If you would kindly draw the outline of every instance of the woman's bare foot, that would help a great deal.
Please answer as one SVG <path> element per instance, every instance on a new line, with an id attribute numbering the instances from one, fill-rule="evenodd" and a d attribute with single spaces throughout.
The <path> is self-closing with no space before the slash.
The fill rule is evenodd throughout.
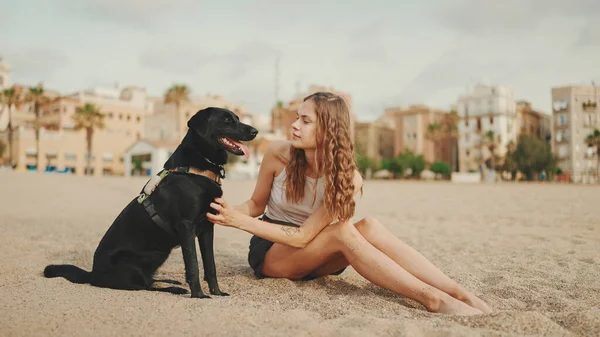
<path id="1" fill-rule="evenodd" d="M 478 315 L 483 314 L 483 312 L 445 293 L 441 292 L 439 301 L 436 301 L 435 304 L 431 305 L 427 307 L 428 311 L 448 314 L 465 316 Z"/>
<path id="2" fill-rule="evenodd" d="M 467 298 L 462 300 L 462 301 L 466 303 L 472 307 L 477 309 L 486 314 L 492 313 L 492 309 L 482 300 L 476 296 L 470 293 L 468 293 Z"/>

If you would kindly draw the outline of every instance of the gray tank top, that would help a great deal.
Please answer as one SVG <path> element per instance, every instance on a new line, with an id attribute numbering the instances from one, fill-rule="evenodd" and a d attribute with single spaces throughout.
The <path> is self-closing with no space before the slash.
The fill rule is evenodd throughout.
<path id="1" fill-rule="evenodd" d="M 287 201 L 285 194 L 285 187 L 286 169 L 284 168 L 279 175 L 274 178 L 269 199 L 267 205 L 266 214 L 270 219 L 288 222 L 299 226 L 303 224 L 307 218 L 315 212 L 318 207 L 322 204 L 324 192 L 324 182 L 323 178 L 316 179 L 306 176 L 306 181 L 303 201 L 297 204 Z M 314 197 L 314 189 L 315 183 L 317 188 L 316 199 Z"/>

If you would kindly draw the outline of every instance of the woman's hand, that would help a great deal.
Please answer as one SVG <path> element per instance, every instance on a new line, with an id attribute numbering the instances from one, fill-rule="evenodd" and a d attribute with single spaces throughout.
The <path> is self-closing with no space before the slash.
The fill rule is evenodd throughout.
<path id="1" fill-rule="evenodd" d="M 214 202 L 210 203 L 210 207 L 216 210 L 218 214 L 207 213 L 208 220 L 215 224 L 237 228 L 239 228 L 243 219 L 244 214 L 239 211 L 233 207 L 228 205 L 223 198 L 215 198 Z"/>

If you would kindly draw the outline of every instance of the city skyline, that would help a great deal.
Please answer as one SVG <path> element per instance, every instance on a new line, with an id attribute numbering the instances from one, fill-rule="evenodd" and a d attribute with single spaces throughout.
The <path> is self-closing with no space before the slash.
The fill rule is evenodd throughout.
<path id="1" fill-rule="evenodd" d="M 161 96 L 172 83 L 184 83 L 191 87 L 193 95 L 218 94 L 247 106 L 250 113 L 267 114 L 275 102 L 275 62 L 280 57 L 279 98 L 284 101 L 291 99 L 298 89 L 301 93 L 311 84 L 330 86 L 352 94 L 358 120 L 376 120 L 388 106 L 420 104 L 447 109 L 476 82 L 513 87 L 516 100 L 527 100 L 546 114 L 551 114 L 551 88 L 571 85 L 600 83 L 600 70 L 594 61 L 600 58 L 600 34 L 593 26 L 592 18 L 600 12 L 600 4 L 587 0 L 569 3 L 535 0 L 524 3 L 513 1 L 486 5 L 472 0 L 454 2 L 436 1 L 426 4 L 401 4 L 390 1 L 361 2 L 351 1 L 342 6 L 332 1 L 288 3 L 265 0 L 252 2 L 234 1 L 223 4 L 176 0 L 167 7 L 161 1 L 94 1 L 79 3 L 62 0 L 49 4 L 36 0 L 23 3 L 0 0 L 3 10 L 0 16 L 0 29 L 12 33 L 0 35 L 0 55 L 12 68 L 12 83 L 34 85 L 42 80 L 46 87 L 66 94 L 101 85 L 119 84 L 145 87 L 151 96 Z"/>

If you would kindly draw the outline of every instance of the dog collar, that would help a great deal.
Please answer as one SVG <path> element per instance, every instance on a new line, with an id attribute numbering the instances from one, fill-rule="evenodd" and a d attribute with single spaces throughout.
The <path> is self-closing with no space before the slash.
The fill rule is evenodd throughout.
<path id="1" fill-rule="evenodd" d="M 226 175 L 225 172 L 224 165 L 220 164 L 217 164 L 213 162 L 200 153 L 198 150 L 194 149 L 197 154 L 210 164 L 218 168 L 219 169 L 219 173 L 218 174 L 220 178 L 221 179 L 225 179 Z"/>
<path id="2" fill-rule="evenodd" d="M 220 186 L 221 184 L 221 179 L 222 179 L 220 174 L 217 174 L 210 170 L 201 170 L 194 167 L 187 166 L 183 167 L 177 167 L 168 171 L 173 172 L 192 174 L 199 175 L 200 175 L 208 178 L 216 183 Z"/>

